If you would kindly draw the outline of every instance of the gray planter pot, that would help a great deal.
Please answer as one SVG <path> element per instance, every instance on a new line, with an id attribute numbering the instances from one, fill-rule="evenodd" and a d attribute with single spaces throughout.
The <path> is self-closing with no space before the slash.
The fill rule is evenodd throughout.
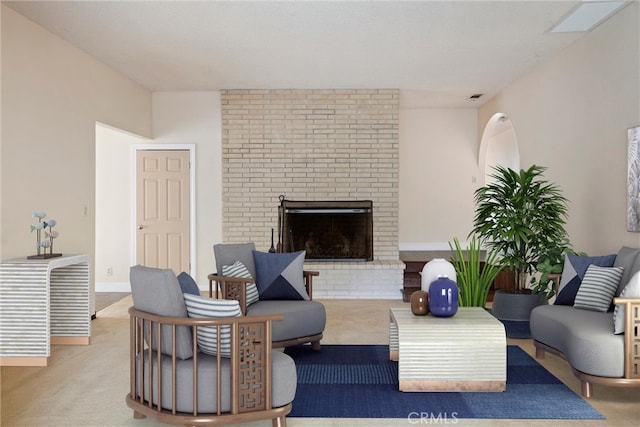
<path id="1" fill-rule="evenodd" d="M 541 294 L 531 294 L 513 293 L 499 290 L 495 292 L 492 308 L 492 314 L 497 318 L 501 320 L 514 321 L 529 321 L 531 310 L 539 305 L 547 304 L 547 300 Z"/>

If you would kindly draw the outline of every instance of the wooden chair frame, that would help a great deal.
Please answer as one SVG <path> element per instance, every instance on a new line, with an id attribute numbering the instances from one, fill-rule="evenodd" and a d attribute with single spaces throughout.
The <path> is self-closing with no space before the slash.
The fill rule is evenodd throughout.
<path id="1" fill-rule="evenodd" d="M 283 315 L 237 317 L 220 319 L 206 318 L 181 318 L 160 316 L 137 310 L 132 306 L 129 310 L 130 320 L 130 391 L 126 398 L 126 403 L 133 410 L 135 419 L 150 417 L 161 422 L 187 426 L 222 425 L 266 419 L 272 419 L 272 427 L 286 427 L 286 414 L 291 411 L 291 403 L 280 407 L 272 407 L 271 327 L 273 321 L 281 320 Z M 212 385 L 216 398 L 217 413 L 202 413 L 198 407 L 198 382 L 197 369 L 199 354 L 197 350 L 198 329 L 205 326 L 216 327 L 219 335 L 221 326 L 229 326 L 231 331 L 231 348 L 230 367 L 231 383 L 230 390 L 223 390 L 221 383 L 221 369 L 222 356 L 206 356 L 216 358 L 217 383 Z M 193 410 L 188 413 L 177 411 L 176 370 L 176 330 L 179 325 L 191 327 L 193 335 L 193 356 L 189 362 L 193 363 Z M 162 380 L 162 329 L 168 327 L 172 330 L 172 342 L 171 371 L 172 378 L 170 391 L 172 403 L 170 408 L 162 408 L 163 387 Z M 246 365 L 250 365 L 251 373 L 260 368 L 259 378 L 263 381 L 243 384 L 243 379 L 254 375 L 242 375 Z M 230 395 L 231 409 L 227 412 L 221 412 L 223 392 Z M 144 338 L 152 336 L 153 331 L 156 335 L 157 350 L 152 349 Z M 149 373 L 149 388 L 145 387 L 145 367 Z M 151 375 L 156 375 L 158 387 L 152 387 Z M 248 358 L 257 363 L 246 363 Z M 155 360 L 157 369 L 152 368 Z M 220 350 L 220 340 L 218 340 L 218 350 Z"/>
<path id="2" fill-rule="evenodd" d="M 239 301 L 241 309 L 243 315 L 246 315 L 247 310 L 246 295 L 246 283 L 253 283 L 253 279 L 227 277 L 214 274 L 208 274 L 209 286 L 209 296 L 216 298 L 233 299 Z M 315 335 L 280 341 L 274 341 L 272 344 L 274 348 L 278 348 L 296 345 L 311 342 L 313 350 L 321 350 L 320 341 L 323 337 L 322 333 Z M 319 276 L 319 271 L 303 271 L 303 276 L 306 290 L 311 301 L 313 297 L 313 277 Z"/>
<path id="3" fill-rule="evenodd" d="M 640 387 L 640 298 L 614 298 L 614 304 L 625 306 L 625 315 L 624 352 L 625 356 L 624 365 L 624 376 L 620 378 L 605 377 L 590 375 L 572 368 L 573 373 L 581 382 L 581 391 L 583 396 L 589 399 L 593 394 L 593 384 L 599 384 L 607 386 L 628 387 Z M 565 355 L 560 351 L 541 342 L 534 340 L 534 345 L 536 349 L 536 358 L 544 359 L 545 351 L 566 359 Z"/>

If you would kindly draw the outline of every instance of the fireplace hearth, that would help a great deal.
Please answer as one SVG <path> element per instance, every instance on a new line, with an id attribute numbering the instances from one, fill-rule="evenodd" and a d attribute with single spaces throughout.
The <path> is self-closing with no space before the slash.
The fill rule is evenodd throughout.
<path id="1" fill-rule="evenodd" d="M 282 199 L 279 209 L 279 250 L 283 252 L 291 252 L 306 250 L 306 259 L 312 261 L 373 261 L 373 201 L 294 201 Z"/>

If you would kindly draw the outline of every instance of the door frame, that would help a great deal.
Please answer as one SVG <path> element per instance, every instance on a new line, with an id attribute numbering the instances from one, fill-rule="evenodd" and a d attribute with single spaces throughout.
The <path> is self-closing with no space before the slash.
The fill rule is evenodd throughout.
<path id="1" fill-rule="evenodd" d="M 196 164 L 195 160 L 196 148 L 196 144 L 133 144 L 131 147 L 131 192 L 132 196 L 131 205 L 131 224 L 133 228 L 131 231 L 131 265 L 137 265 L 137 235 L 136 228 L 137 224 L 136 220 L 137 192 L 137 166 L 136 159 L 138 151 L 168 151 L 172 150 L 181 151 L 189 151 L 190 168 L 189 169 L 190 178 L 189 193 L 189 203 L 190 207 L 189 228 L 190 239 L 189 256 L 190 269 L 189 274 L 194 278 L 196 273 L 196 204 Z"/>

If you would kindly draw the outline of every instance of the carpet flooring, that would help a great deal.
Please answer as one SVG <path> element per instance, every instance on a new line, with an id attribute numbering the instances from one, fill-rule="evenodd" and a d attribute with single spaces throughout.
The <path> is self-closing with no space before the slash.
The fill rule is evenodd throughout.
<path id="1" fill-rule="evenodd" d="M 602 415 L 538 363 L 518 346 L 507 346 L 507 390 L 503 392 L 402 392 L 398 390 L 397 363 L 389 360 L 388 345 L 325 345 L 320 352 L 314 352 L 307 346 L 289 347 L 286 351 L 296 362 L 298 377 L 298 388 L 290 417 L 365 418 L 424 418 L 445 420 L 481 418 L 502 419 L 605 419 Z"/>

